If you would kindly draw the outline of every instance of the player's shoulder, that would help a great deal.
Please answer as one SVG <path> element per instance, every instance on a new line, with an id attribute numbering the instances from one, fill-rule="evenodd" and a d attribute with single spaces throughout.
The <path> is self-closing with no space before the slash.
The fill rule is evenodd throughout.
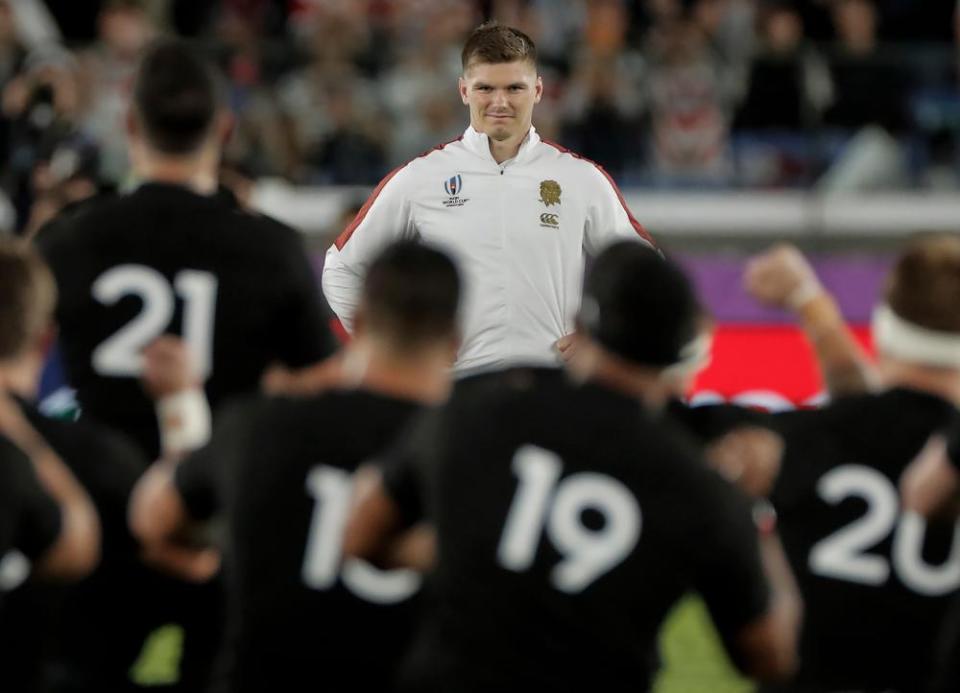
<path id="1" fill-rule="evenodd" d="M 11 440 L 0 432 L 0 460 L 5 464 L 9 463 L 18 464 L 26 459 L 24 454 Z"/>
<path id="2" fill-rule="evenodd" d="M 35 237 L 35 243 L 43 254 L 66 242 L 74 241 L 78 238 L 77 230 L 88 227 L 93 228 L 97 227 L 104 214 L 111 215 L 122 197 L 114 191 L 101 193 L 85 200 L 65 206 L 55 217 L 40 228 Z"/>
<path id="3" fill-rule="evenodd" d="M 310 396 L 261 396 L 253 395 L 237 398 L 228 403 L 219 417 L 235 431 L 241 431 L 250 436 L 283 440 L 291 436 L 300 437 L 334 438 L 338 436 L 376 436 L 381 428 L 391 433 L 421 408 L 415 401 L 380 394 L 361 389 L 329 389 Z"/>
<path id="4" fill-rule="evenodd" d="M 69 421 L 46 416 L 33 406 L 23 404 L 22 409 L 30 422 L 86 486 L 95 490 L 112 490 L 124 497 L 150 462 L 137 445 L 123 434 L 93 421 L 81 418 L 77 421 Z"/>
<path id="5" fill-rule="evenodd" d="M 463 135 L 457 138 L 439 143 L 426 150 L 394 169 L 384 177 L 383 182 L 389 181 L 396 185 L 416 184 L 421 181 L 423 176 L 430 175 L 441 168 L 445 175 L 449 171 L 451 166 L 456 166 L 459 160 L 468 154 L 463 142 Z"/>
<path id="6" fill-rule="evenodd" d="M 12 441 L 0 432 L 0 501 L 0 510 L 7 512 L 5 506 L 15 507 L 12 500 L 16 497 L 24 481 L 31 473 L 31 462 L 25 453 Z"/>
<path id="7" fill-rule="evenodd" d="M 775 417 L 776 427 L 789 438 L 826 437 L 838 440 L 868 441 L 889 440 L 906 433 L 926 430 L 950 419 L 955 409 L 949 402 L 933 394 L 902 388 L 895 388 L 881 393 L 867 393 L 845 396 L 819 409 L 786 412 Z"/>
<path id="8" fill-rule="evenodd" d="M 691 405 L 679 400 L 671 400 L 665 410 L 668 417 L 702 443 L 708 443 L 739 427 L 750 426 L 769 428 L 774 428 L 774 420 L 769 413 L 727 403 Z"/>
<path id="9" fill-rule="evenodd" d="M 563 167 L 577 174 L 584 180 L 604 181 L 610 178 L 600 164 L 584 156 L 579 153 L 551 140 L 541 139 L 538 145 L 538 157 L 550 165 Z"/>

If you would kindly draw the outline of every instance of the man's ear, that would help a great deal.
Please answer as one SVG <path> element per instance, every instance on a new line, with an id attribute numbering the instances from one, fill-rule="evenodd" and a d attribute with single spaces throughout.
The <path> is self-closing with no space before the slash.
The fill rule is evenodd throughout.
<path id="1" fill-rule="evenodd" d="M 366 331 L 366 310 L 362 303 L 356 309 L 353 319 L 352 337 L 355 339 L 364 336 Z"/>
<path id="2" fill-rule="evenodd" d="M 216 137 L 217 141 L 221 147 L 225 147 L 233 135 L 236 125 L 236 119 L 231 111 L 227 109 L 221 109 L 217 114 L 215 126 L 216 130 Z"/>
<path id="3" fill-rule="evenodd" d="M 59 331 L 57 325 L 51 320 L 48 324 L 38 335 L 35 342 L 35 349 L 45 361 L 56 343 Z"/>
<path id="4" fill-rule="evenodd" d="M 535 103 L 539 103 L 542 98 L 544 88 L 542 78 L 540 75 L 537 75 L 535 86 Z"/>
<path id="5" fill-rule="evenodd" d="M 134 108 L 132 107 L 127 110 L 125 121 L 125 127 L 128 138 L 132 139 L 136 139 L 140 137 L 141 127 L 139 120 Z"/>
<path id="6" fill-rule="evenodd" d="M 460 329 L 456 327 L 449 340 L 449 346 L 450 360 L 451 364 L 455 363 L 458 354 L 463 341 L 462 337 L 462 333 Z"/>
<path id="7" fill-rule="evenodd" d="M 458 87 L 462 102 L 465 105 L 469 105 L 468 92 L 468 86 L 466 81 L 463 76 L 458 79 Z"/>

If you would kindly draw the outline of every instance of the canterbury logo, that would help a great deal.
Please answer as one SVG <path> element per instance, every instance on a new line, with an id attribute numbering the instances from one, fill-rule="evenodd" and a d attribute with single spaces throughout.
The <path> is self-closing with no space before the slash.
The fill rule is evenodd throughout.
<path id="1" fill-rule="evenodd" d="M 559 226 L 559 216 L 556 214 L 548 213 L 544 213 L 540 215 L 540 220 L 542 224 L 555 227 Z"/>

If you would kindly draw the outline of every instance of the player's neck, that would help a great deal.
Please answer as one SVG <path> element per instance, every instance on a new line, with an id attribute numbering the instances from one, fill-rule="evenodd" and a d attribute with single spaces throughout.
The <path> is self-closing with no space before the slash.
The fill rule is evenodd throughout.
<path id="1" fill-rule="evenodd" d="M 670 387 L 657 370 L 635 366 L 591 344 L 582 346 L 581 351 L 568 365 L 573 377 L 579 380 L 592 382 L 624 395 L 641 401 L 650 408 L 655 409 L 662 407 L 670 396 Z"/>
<path id="2" fill-rule="evenodd" d="M 488 136 L 489 145 L 491 154 L 495 161 L 500 164 L 516 157 L 519 152 L 521 146 L 529 133 L 529 129 L 520 135 L 506 140 L 498 141 Z"/>
<path id="3" fill-rule="evenodd" d="M 134 174 L 141 181 L 183 186 L 201 195 L 211 195 L 217 192 L 218 184 L 218 158 L 208 152 L 204 151 L 192 156 L 171 156 L 156 152 L 143 153 L 133 161 Z"/>
<path id="4" fill-rule="evenodd" d="M 39 375 L 40 365 L 34 358 L 27 356 L 16 359 L 0 362 L 0 392 L 14 395 L 26 400 L 32 400 L 36 398 Z"/>
<path id="5" fill-rule="evenodd" d="M 960 372 L 954 369 L 929 367 L 907 363 L 890 359 L 883 359 L 880 365 L 883 385 L 887 388 L 900 387 L 925 392 L 939 397 L 960 406 Z"/>
<path id="6" fill-rule="evenodd" d="M 384 346 L 367 343 L 350 347 L 345 357 L 343 367 L 343 385 L 368 390 L 380 394 L 430 404 L 438 404 L 446 399 L 450 390 L 449 361 L 440 351 L 409 355 L 399 355 Z"/>

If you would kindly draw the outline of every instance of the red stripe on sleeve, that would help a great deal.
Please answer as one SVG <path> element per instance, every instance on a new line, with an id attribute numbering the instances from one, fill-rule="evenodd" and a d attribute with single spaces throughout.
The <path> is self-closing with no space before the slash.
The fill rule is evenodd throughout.
<path id="1" fill-rule="evenodd" d="M 350 342 L 351 338 L 349 333 L 345 328 L 339 318 L 335 317 L 331 317 L 328 323 L 331 331 L 334 335 L 340 345 L 344 345 Z"/>
<path id="2" fill-rule="evenodd" d="M 638 235 L 648 242 L 653 248 L 657 248 L 657 244 L 653 237 L 633 215 L 626 203 L 621 191 L 614 180 L 603 167 L 594 161 L 587 158 L 554 142 L 543 139 L 542 142 L 553 147 L 563 153 L 569 154 L 575 158 L 579 159 L 591 164 L 598 169 L 610 184 L 614 190 L 618 199 L 626 214 L 630 223 Z"/>
<path id="3" fill-rule="evenodd" d="M 411 162 L 406 163 L 389 172 L 379 183 L 365 202 L 355 217 L 351 222 L 337 238 L 334 243 L 338 250 L 342 250 L 344 246 L 362 222 L 372 206 L 383 189 L 392 178 Z M 448 145 L 458 141 L 462 140 L 462 136 L 455 139 L 436 146 L 432 149 L 425 152 L 415 158 L 422 158 L 427 156 L 433 152 L 442 150 Z"/>
<path id="4" fill-rule="evenodd" d="M 380 182 L 365 202 L 355 217 L 351 222 L 337 238 L 334 243 L 338 250 L 342 250 L 344 246 L 362 222 L 379 195 L 388 182 L 408 164 L 404 164 L 388 173 Z"/>

